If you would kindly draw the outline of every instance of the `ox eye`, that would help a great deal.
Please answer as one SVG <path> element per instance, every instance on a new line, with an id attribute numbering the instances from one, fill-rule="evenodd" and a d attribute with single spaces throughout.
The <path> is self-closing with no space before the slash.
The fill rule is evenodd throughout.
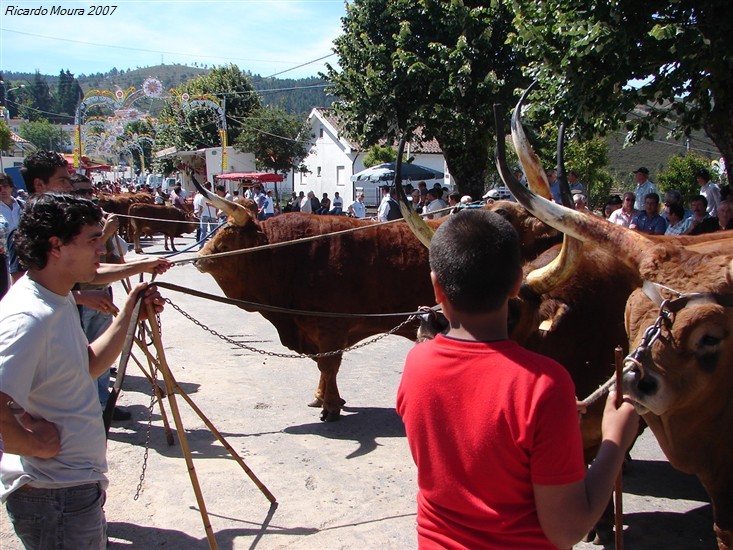
<path id="1" fill-rule="evenodd" d="M 705 335 L 700 339 L 699 343 L 699 347 L 712 347 L 716 346 L 720 343 L 722 339 L 711 335 Z"/>

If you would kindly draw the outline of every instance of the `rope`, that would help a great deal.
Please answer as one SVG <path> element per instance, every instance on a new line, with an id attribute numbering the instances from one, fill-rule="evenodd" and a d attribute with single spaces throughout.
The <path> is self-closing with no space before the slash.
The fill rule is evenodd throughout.
<path id="1" fill-rule="evenodd" d="M 174 264 L 182 264 L 195 262 L 203 259 L 207 260 L 273 249 L 314 241 L 327 238 L 334 236 L 347 234 L 405 221 L 402 217 L 391 221 L 368 224 L 344 230 L 287 241 L 243 249 L 224 252 L 184 259 L 171 261 Z"/>
<path id="2" fill-rule="evenodd" d="M 421 310 L 409 312 L 381 313 L 348 313 L 326 312 L 310 311 L 286 308 L 223 297 L 191 289 L 170 283 L 160 282 L 155 282 L 156 286 L 170 290 L 221 303 L 262 311 L 314 317 L 337 318 L 372 318 L 405 317 L 416 315 L 424 314 L 426 310 Z M 441 306 L 433 306 L 436 310 Z"/>
<path id="3" fill-rule="evenodd" d="M 167 222 L 174 223 L 184 223 L 188 224 L 195 223 L 200 223 L 200 221 L 197 217 L 191 220 L 175 220 L 155 218 L 144 217 L 127 215 L 128 214 L 122 214 L 110 213 L 118 217 L 122 217 L 126 218 L 142 220 L 153 221 Z M 182 212 L 187 213 L 187 212 L 180 210 Z"/>

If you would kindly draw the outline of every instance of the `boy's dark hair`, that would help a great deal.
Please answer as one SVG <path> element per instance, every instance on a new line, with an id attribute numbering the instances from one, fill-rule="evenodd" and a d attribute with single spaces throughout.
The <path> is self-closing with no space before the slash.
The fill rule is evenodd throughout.
<path id="1" fill-rule="evenodd" d="M 70 177 L 70 182 L 72 186 L 78 183 L 87 183 L 91 184 L 92 183 L 90 179 L 86 176 L 82 174 L 76 173 Z"/>
<path id="2" fill-rule="evenodd" d="M 25 183 L 28 192 L 32 194 L 36 192 L 34 183 L 35 177 L 47 182 L 52 177 L 59 167 L 67 167 L 68 163 L 63 157 L 55 152 L 42 150 L 34 153 L 25 158 L 20 171 Z"/>
<path id="3" fill-rule="evenodd" d="M 706 208 L 707 208 L 708 204 L 708 202 L 707 198 L 703 195 L 695 195 L 697 196 L 693 196 L 689 203 L 691 203 L 699 201 L 703 203 Z"/>
<path id="4" fill-rule="evenodd" d="M 438 229 L 432 239 L 429 255 L 430 266 L 444 290 L 447 298 L 457 311 L 465 313 L 483 313 L 499 309 L 506 300 L 521 271 L 519 238 L 511 224 L 498 214 L 485 210 L 472 210 L 466 209 L 449 218 Z"/>
<path id="5" fill-rule="evenodd" d="M 215 190 L 215 191 L 219 191 L 224 192 L 226 191 L 226 189 L 224 185 L 218 184 L 220 185 L 216 185 Z"/>
<path id="6" fill-rule="evenodd" d="M 66 245 L 70 242 L 81 232 L 82 226 L 101 222 L 102 212 L 92 201 L 67 194 L 45 193 L 31 198 L 26 205 L 15 233 L 15 246 L 23 269 L 33 269 L 40 270 L 46 267 L 51 246 L 49 239 L 56 236 Z"/>

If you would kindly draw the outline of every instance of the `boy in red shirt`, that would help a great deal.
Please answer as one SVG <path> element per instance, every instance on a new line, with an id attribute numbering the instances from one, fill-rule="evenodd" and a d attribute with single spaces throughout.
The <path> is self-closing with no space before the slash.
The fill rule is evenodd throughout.
<path id="1" fill-rule="evenodd" d="M 577 542 L 596 523 L 608 502 L 625 453 L 636 435 L 638 418 L 631 404 L 625 403 L 617 410 L 614 405 L 615 394 L 609 395 L 603 421 L 604 440 L 594 464 L 585 471 L 573 383 L 567 371 L 555 361 L 529 351 L 508 339 L 507 316 L 508 299 L 517 296 L 522 280 L 518 237 L 510 224 L 497 214 L 482 210 L 466 211 L 454 215 L 437 230 L 430 247 L 431 277 L 436 298 L 450 324 L 447 333 L 415 346 L 408 355 L 397 398 L 397 411 L 404 420 L 409 446 L 418 471 L 418 504 L 417 525 L 419 548 L 568 548 Z"/>

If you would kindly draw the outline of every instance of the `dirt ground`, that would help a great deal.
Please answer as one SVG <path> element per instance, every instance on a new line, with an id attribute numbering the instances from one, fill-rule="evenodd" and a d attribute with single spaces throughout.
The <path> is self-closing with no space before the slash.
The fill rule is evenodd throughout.
<path id="1" fill-rule="evenodd" d="M 164 353 L 179 384 L 277 499 L 277 507 L 270 503 L 180 396 L 176 398 L 218 547 L 225 549 L 314 549 L 415 548 L 415 471 L 394 402 L 404 357 L 412 343 L 394 336 L 345 355 L 339 377 L 340 391 L 347 403 L 339 423 L 320 423 L 317 409 L 306 408 L 318 381 L 316 365 L 308 359 L 287 359 L 258 354 L 222 341 L 199 328 L 169 306 L 162 315 Z M 119 404 L 133 413 L 133 420 L 112 425 L 108 454 L 110 483 L 106 507 L 110 548 L 207 548 L 207 539 L 177 435 L 174 446 L 168 446 L 157 405 L 153 410 L 143 488 L 138 499 L 134 498 L 145 460 L 151 386 L 131 360 Z M 706 495 L 696 479 L 671 469 L 648 430 L 631 452 L 634 460 L 624 478 L 625 543 L 628 549 L 683 548 L 715 549 L 711 509 Z M 168 291 L 165 296 L 207 326 L 241 343 L 269 352 L 290 353 L 279 342 L 275 329 L 258 314 Z M 161 280 L 221 295 L 211 276 L 199 273 L 191 264 L 172 268 Z M 9 550 L 21 548 L 4 511 L 0 516 L 0 547 Z M 161 254 L 162 241 L 157 239 L 145 249 L 148 254 Z M 575 548 L 589 549 L 599 547 L 584 543 Z M 179 238 L 179 248 L 193 241 Z M 122 288 L 116 284 L 116 296 L 122 296 Z M 134 355 L 144 361 L 137 348 Z"/>

